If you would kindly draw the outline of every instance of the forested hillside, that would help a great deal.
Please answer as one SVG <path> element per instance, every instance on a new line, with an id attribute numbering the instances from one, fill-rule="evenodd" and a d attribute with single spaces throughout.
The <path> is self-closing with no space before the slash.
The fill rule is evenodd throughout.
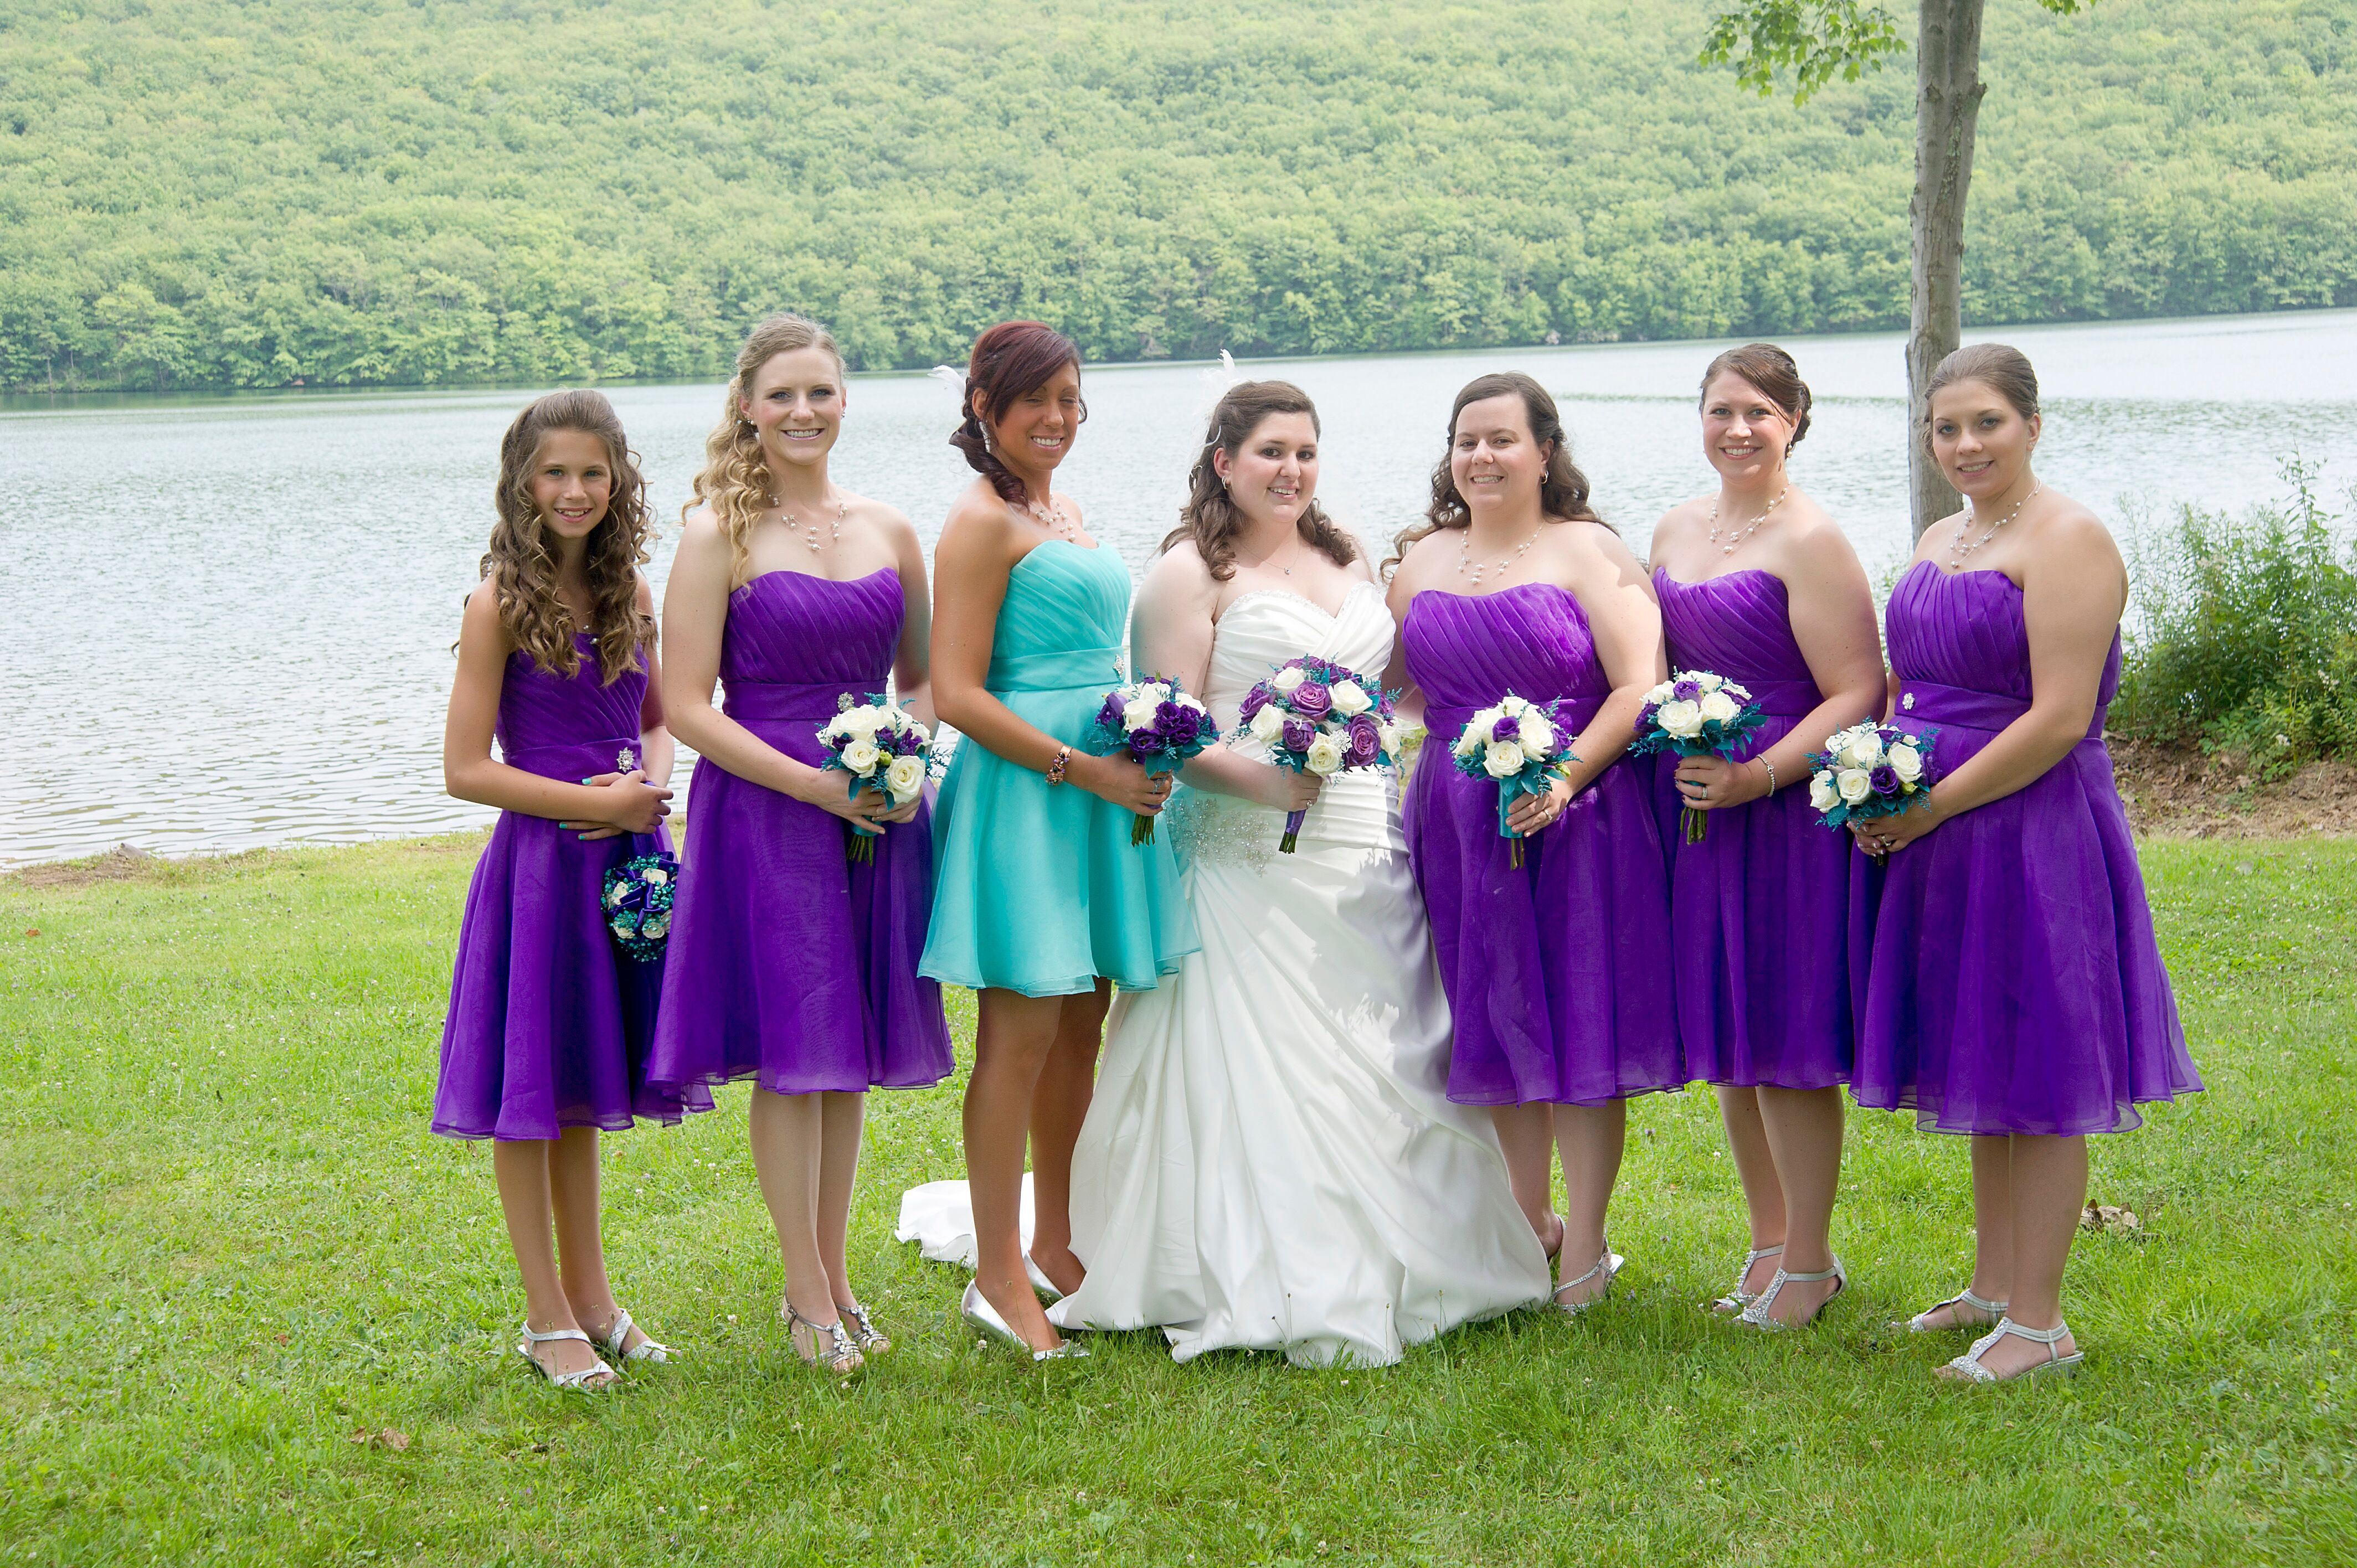
<path id="1" fill-rule="evenodd" d="M 62 387 L 403 383 L 713 374 L 749 318 L 783 305 L 826 317 L 864 368 L 956 360 L 978 327 L 1015 312 L 1046 316 L 1098 358 L 1362 349 L 1890 327 L 1905 319 L 1912 63 L 1793 105 L 1753 97 L 1695 58 L 1714 0 L 1485 0 L 1484 4 L 1201 0 L 866 0 L 837 5 L 739 1 L 0 0 L 0 385 Z M 2357 302 L 2357 0 L 2111 0 L 2063 19 L 2022 0 L 1991 0 L 1966 307 L 1979 320 L 2184 314 Z"/>

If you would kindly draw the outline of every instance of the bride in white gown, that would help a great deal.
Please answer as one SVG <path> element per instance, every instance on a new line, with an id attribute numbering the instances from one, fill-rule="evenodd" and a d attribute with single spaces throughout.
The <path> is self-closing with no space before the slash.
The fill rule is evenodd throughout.
<path id="1" fill-rule="evenodd" d="M 1396 782 L 1386 770 L 1337 775 L 1323 783 L 1275 768 L 1250 740 L 1212 748 L 1189 765 L 1163 823 L 1181 853 L 1202 950 L 1156 989 L 1115 999 L 1100 1076 L 1074 1158 L 1071 1220 L 1086 1282 L 1049 1312 L 1065 1327 L 1163 1328 L 1180 1361 L 1218 1348 L 1282 1350 L 1297 1364 L 1383 1364 L 1446 1329 L 1547 1298 L 1549 1263 L 1512 1192 L 1489 1117 L 1445 1099 L 1449 1020 L 1399 826 Z M 1133 634 L 1136 669 L 1178 676 L 1232 731 L 1240 701 L 1277 662 L 1311 653 L 1378 678 L 1389 660 L 1394 627 L 1364 554 L 1314 508 L 1318 429 L 1308 399 L 1286 382 L 1241 382 L 1219 404 L 1183 527 L 1141 587 Z M 1294 854 L 1276 852 L 1286 809 L 1312 799 Z"/>

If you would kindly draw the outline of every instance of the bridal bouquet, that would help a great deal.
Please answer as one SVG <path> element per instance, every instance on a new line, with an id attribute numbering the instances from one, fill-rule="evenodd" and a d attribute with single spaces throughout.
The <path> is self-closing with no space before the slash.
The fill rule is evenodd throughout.
<path id="1" fill-rule="evenodd" d="M 1394 715 L 1393 693 L 1351 670 L 1315 657 L 1300 657 L 1275 667 L 1271 676 L 1256 684 L 1240 704 L 1241 731 L 1266 745 L 1276 766 L 1325 777 L 1339 772 L 1376 767 L 1397 759 L 1402 736 Z M 1294 854 L 1306 811 L 1292 811 L 1286 816 L 1279 850 Z"/>
<path id="2" fill-rule="evenodd" d="M 1151 773 L 1172 772 L 1218 738 L 1217 724 L 1200 701 L 1186 693 L 1177 680 L 1155 675 L 1109 691 L 1092 727 L 1089 740 L 1097 756 L 1125 751 Z M 1137 814 L 1132 826 L 1133 846 L 1154 841 L 1155 818 Z"/>
<path id="3" fill-rule="evenodd" d="M 652 962 L 663 955 L 679 875 L 679 862 L 670 852 L 661 851 L 633 857 L 606 873 L 603 885 L 602 914 L 618 946 L 627 957 L 640 962 Z"/>
<path id="4" fill-rule="evenodd" d="M 816 732 L 825 756 L 821 768 L 845 771 L 848 776 L 848 793 L 856 797 L 863 784 L 885 794 L 896 810 L 916 798 L 933 771 L 930 732 L 911 714 L 883 694 L 871 694 L 865 703 L 855 704 L 847 693 L 838 698 L 838 713 Z M 872 862 L 875 832 L 849 823 L 846 856 L 852 862 Z"/>
<path id="5" fill-rule="evenodd" d="M 1840 830 L 1852 822 L 1895 815 L 1909 810 L 1936 781 L 1939 774 L 1932 760 L 1937 729 L 1928 728 L 1913 737 L 1893 725 L 1867 721 L 1832 735 L 1824 752 L 1811 754 L 1811 804 L 1825 826 Z"/>
<path id="6" fill-rule="evenodd" d="M 1519 795 L 1545 793 L 1576 758 L 1569 749 L 1572 734 L 1555 703 L 1537 704 L 1508 692 L 1496 705 L 1472 714 L 1452 746 L 1452 762 L 1462 774 L 1494 781 L 1499 788 L 1498 816 L 1501 834 L 1512 841 L 1511 864 L 1517 868 L 1524 864 L 1523 834 L 1507 825 L 1512 805 Z"/>
<path id="7" fill-rule="evenodd" d="M 1712 671 L 1685 671 L 1675 673 L 1646 693 L 1630 751 L 1640 756 L 1669 751 L 1681 757 L 1713 755 L 1730 759 L 1745 736 L 1763 723 L 1765 716 L 1746 688 Z M 1685 843 L 1699 843 L 1707 835 L 1708 813 L 1689 805 L 1682 809 L 1681 819 Z"/>

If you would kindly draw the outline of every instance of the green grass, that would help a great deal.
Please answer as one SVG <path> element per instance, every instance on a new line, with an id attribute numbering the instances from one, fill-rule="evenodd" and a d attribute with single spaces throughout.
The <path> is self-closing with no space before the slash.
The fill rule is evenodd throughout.
<path id="1" fill-rule="evenodd" d="M 1970 1245 L 1964 1146 L 1878 1114 L 1856 1118 L 1838 1239 L 1856 1283 L 1819 1331 L 1778 1338 L 1736 1334 L 1700 1311 L 1738 1250 L 1739 1201 L 1705 1094 L 1640 1103 L 1614 1234 L 1631 1262 L 1609 1305 L 1576 1321 L 1529 1313 L 1448 1337 L 1390 1370 L 1313 1373 L 1233 1355 L 1176 1368 L 1149 1336 L 1099 1337 L 1092 1360 L 1036 1369 L 978 1346 L 953 1318 L 962 1278 L 889 1239 L 899 1190 L 958 1170 L 955 1089 L 877 1097 L 853 1251 L 864 1291 L 900 1348 L 847 1387 L 802 1368 L 770 1315 L 780 1278 L 743 1144 L 744 1091 L 685 1127 L 608 1140 L 609 1257 L 623 1302 L 688 1357 L 594 1400 L 545 1389 L 507 1351 L 520 1310 L 484 1151 L 426 1133 L 447 972 L 473 839 L 154 865 L 120 880 L 45 887 L 0 880 L 0 1563 L 2326 1563 L 2357 1552 L 2357 1262 L 2350 1120 L 2357 843 L 2149 844 L 2145 856 L 2164 942 L 2210 1091 L 2095 1150 L 2095 1193 L 2143 1216 L 2142 1234 L 2083 1237 L 2067 1298 L 2090 1368 L 2070 1384 L 1963 1391 L 1928 1376 L 1962 1341 L 1909 1342 L 1884 1326 L 1959 1284 Z M 404 1450 L 351 1440 L 391 1427 Z"/>

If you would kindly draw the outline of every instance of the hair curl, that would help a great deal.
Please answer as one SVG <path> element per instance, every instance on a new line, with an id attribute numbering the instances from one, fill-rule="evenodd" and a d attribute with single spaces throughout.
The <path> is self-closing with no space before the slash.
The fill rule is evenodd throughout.
<path id="1" fill-rule="evenodd" d="M 994 325 L 979 336 L 972 349 L 961 405 L 961 424 L 949 441 L 1009 506 L 1023 509 L 1030 499 L 1023 481 L 1006 468 L 990 446 L 989 434 L 977 410 L 977 396 L 999 417 L 1018 399 L 1044 386 L 1067 364 L 1078 369 L 1082 361 L 1077 346 L 1069 337 L 1037 320 L 1015 320 Z M 1085 401 L 1080 407 L 1080 422 L 1087 421 Z"/>
<path id="2" fill-rule="evenodd" d="M 1166 552 L 1182 540 L 1191 540 L 1212 579 L 1224 582 L 1233 578 L 1235 540 L 1248 521 L 1213 466 L 1216 453 L 1225 451 L 1232 462 L 1268 417 L 1289 413 L 1307 414 L 1322 434 L 1314 403 L 1299 387 L 1281 381 L 1250 381 L 1230 386 L 1212 412 L 1202 448 L 1189 476 L 1189 496 L 1179 510 L 1180 525 L 1165 537 L 1160 548 Z M 1295 523 L 1301 540 L 1341 567 L 1358 559 L 1357 547 L 1313 499 Z"/>
<path id="3" fill-rule="evenodd" d="M 541 669 L 571 679 L 579 670 L 576 635 L 585 631 L 595 639 L 603 683 L 641 665 L 640 650 L 656 639 L 656 622 L 638 607 L 639 567 L 649 560 L 652 521 L 645 484 L 620 423 L 608 398 L 592 390 L 572 390 L 545 394 L 522 409 L 503 435 L 495 499 L 497 520 L 479 572 L 492 584 L 505 639 Z M 583 627 L 557 590 L 557 562 L 531 489 L 537 456 L 545 436 L 558 430 L 580 432 L 603 443 L 613 476 L 608 508 L 587 539 L 584 566 L 591 600 L 589 625 Z"/>
<path id="4" fill-rule="evenodd" d="M 1789 352 L 1772 344 L 1754 343 L 1724 351 L 1711 360 L 1700 382 L 1699 397 L 1706 401 L 1710 385 L 1723 373 L 1733 373 L 1774 403 L 1794 427 L 1785 454 L 1803 441 L 1811 425 L 1812 393 Z"/>
<path id="5" fill-rule="evenodd" d="M 1424 521 L 1400 532 L 1385 568 L 1394 568 L 1416 542 L 1437 531 L 1469 527 L 1470 512 L 1454 480 L 1451 459 L 1459 415 L 1470 403 L 1510 394 L 1522 399 L 1533 439 L 1549 448 L 1539 497 L 1543 520 L 1585 521 L 1609 527 L 1589 504 L 1590 486 L 1586 475 L 1571 461 L 1568 437 L 1554 399 L 1538 381 L 1523 372 L 1496 372 L 1475 378 L 1456 395 L 1448 424 L 1448 446 L 1432 474 L 1432 495 Z"/>
<path id="6" fill-rule="evenodd" d="M 1944 357 L 1934 370 L 1926 386 L 1917 435 L 1925 452 L 1932 451 L 1932 400 L 1941 390 L 1964 381 L 1980 381 L 2000 394 L 2025 422 L 2036 419 L 2040 412 L 2038 379 L 2030 361 L 2019 350 L 2008 345 L 1989 343 L 1962 347 Z"/>
<path id="7" fill-rule="evenodd" d="M 694 480 L 691 499 L 682 509 L 683 519 L 699 504 L 710 507 L 731 552 L 730 586 L 732 591 L 749 578 L 749 541 L 774 490 L 756 427 L 742 413 L 742 404 L 751 397 L 753 379 L 762 366 L 779 354 L 811 348 L 822 349 L 834 359 L 840 377 L 845 362 L 834 339 L 823 325 L 799 315 L 782 312 L 764 319 L 750 331 L 737 358 L 736 368 L 725 392 L 723 416 L 706 437 L 705 464 Z"/>

